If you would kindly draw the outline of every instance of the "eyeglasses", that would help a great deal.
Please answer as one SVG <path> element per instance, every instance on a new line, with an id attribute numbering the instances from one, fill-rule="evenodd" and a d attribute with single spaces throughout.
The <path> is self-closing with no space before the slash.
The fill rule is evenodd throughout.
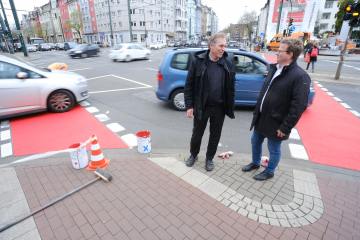
<path id="1" fill-rule="evenodd" d="M 288 50 L 277 50 L 278 53 L 284 52 L 288 52 Z"/>

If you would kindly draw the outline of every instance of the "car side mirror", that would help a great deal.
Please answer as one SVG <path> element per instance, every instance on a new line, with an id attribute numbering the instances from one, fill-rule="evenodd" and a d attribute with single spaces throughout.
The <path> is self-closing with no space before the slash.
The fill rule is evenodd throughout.
<path id="1" fill-rule="evenodd" d="M 17 78 L 20 79 L 27 79 L 29 76 L 29 74 L 25 72 L 18 72 L 16 75 Z"/>
<path id="2" fill-rule="evenodd" d="M 267 71 L 266 70 L 263 74 L 264 77 L 268 77 L 267 76 L 269 72 Z"/>

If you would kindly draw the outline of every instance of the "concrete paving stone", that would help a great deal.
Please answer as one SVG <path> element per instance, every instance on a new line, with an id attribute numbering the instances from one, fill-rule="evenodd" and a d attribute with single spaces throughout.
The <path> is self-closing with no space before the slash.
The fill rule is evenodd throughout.
<path id="1" fill-rule="evenodd" d="M 306 214 L 307 214 L 312 210 L 304 206 L 302 206 L 298 209 L 301 211 Z"/>
<path id="2" fill-rule="evenodd" d="M 268 218 L 269 220 L 270 225 L 277 226 L 281 226 L 279 220 L 275 218 Z"/>
<path id="3" fill-rule="evenodd" d="M 276 212 L 282 212 L 283 210 L 281 206 L 282 205 L 272 205 L 273 210 Z"/>
<path id="4" fill-rule="evenodd" d="M 237 212 L 243 216 L 247 217 L 249 213 L 246 209 L 240 208 L 239 208 Z"/>
<path id="5" fill-rule="evenodd" d="M 298 198 L 294 197 L 293 202 L 299 205 L 302 205 L 303 201 L 303 199 Z"/>
<path id="6" fill-rule="evenodd" d="M 277 217 L 277 218 L 282 219 L 287 219 L 287 218 L 284 212 L 275 212 L 275 213 Z"/>
<path id="7" fill-rule="evenodd" d="M 266 217 L 266 211 L 260 208 L 257 208 L 256 210 L 256 214 L 258 214 L 260 216 Z"/>
<path id="8" fill-rule="evenodd" d="M 304 197 L 305 196 L 301 193 L 297 192 L 294 193 L 294 198 L 296 198 L 303 199 Z"/>
<path id="9" fill-rule="evenodd" d="M 292 227 L 301 227 L 301 225 L 297 219 L 288 219 L 289 222 Z"/>
<path id="10" fill-rule="evenodd" d="M 252 220 L 257 221 L 259 216 L 252 212 L 249 212 L 248 216 L 247 217 Z"/>
<path id="11" fill-rule="evenodd" d="M 301 211 L 299 209 L 295 209 L 297 210 L 291 211 L 298 217 L 303 217 L 305 214 Z"/>
<path id="12" fill-rule="evenodd" d="M 289 219 L 293 219 L 297 218 L 296 215 L 291 212 L 285 212 L 286 217 Z"/>
<path id="13" fill-rule="evenodd" d="M 222 204 L 228 207 L 228 205 L 229 207 L 231 203 L 232 202 L 227 199 L 223 199 L 221 202 Z"/>
<path id="14" fill-rule="evenodd" d="M 239 209 L 239 205 L 238 207 L 237 205 L 233 203 L 233 204 L 230 205 L 229 208 L 235 211 L 237 211 Z"/>
<path id="15" fill-rule="evenodd" d="M 267 211 L 273 211 L 272 206 L 270 204 L 262 203 L 262 208 Z"/>
<path id="16" fill-rule="evenodd" d="M 182 179 L 195 187 L 199 187 L 202 184 L 209 179 L 211 178 L 205 174 L 201 173 L 201 172 L 194 169 L 192 169 L 192 170 L 186 173 L 182 176 L 181 177 Z"/>
<path id="17" fill-rule="evenodd" d="M 293 210 L 297 209 L 297 207 L 298 209 L 300 205 L 296 204 L 298 203 L 292 202 L 287 205 Z"/>
<path id="18" fill-rule="evenodd" d="M 323 203 L 324 202 L 320 199 L 315 197 L 313 198 L 314 204 L 314 205 L 319 207 L 324 208 Z"/>
<path id="19" fill-rule="evenodd" d="M 247 204 L 246 210 L 247 210 L 251 213 L 255 213 L 256 209 L 254 206 L 248 205 Z"/>
<path id="20" fill-rule="evenodd" d="M 264 216 L 259 216 L 258 222 L 265 224 L 269 224 L 269 219 Z"/>
<path id="21" fill-rule="evenodd" d="M 309 224 L 310 223 L 306 218 L 302 217 L 298 218 L 297 220 L 300 224 L 304 226 Z"/>
<path id="22" fill-rule="evenodd" d="M 275 212 L 271 211 L 266 211 L 266 216 L 269 218 L 275 218 L 273 219 L 277 218 L 277 216 Z"/>
<path id="23" fill-rule="evenodd" d="M 250 204 L 253 206 L 257 208 L 261 208 L 261 203 L 257 201 L 254 201 Z"/>
<path id="24" fill-rule="evenodd" d="M 313 223 L 317 221 L 317 219 L 311 215 L 309 214 L 304 216 L 310 223 Z"/>
<path id="25" fill-rule="evenodd" d="M 248 204 L 242 201 L 239 201 L 237 204 L 238 207 L 239 205 L 239 208 L 244 208 L 245 209 Z"/>
<path id="26" fill-rule="evenodd" d="M 232 197 L 229 199 L 229 200 L 234 203 L 238 203 L 240 199 L 237 198 L 236 195 Z"/>
<path id="27" fill-rule="evenodd" d="M 229 188 L 225 185 L 211 178 L 208 178 L 206 181 L 199 186 L 199 189 L 206 193 L 210 196 L 216 199 L 218 197 L 228 189 Z"/>
<path id="28" fill-rule="evenodd" d="M 314 211 L 313 209 L 310 213 L 314 218 L 319 219 L 320 219 L 322 215 L 323 214 L 319 212 L 314 209 Z"/>
<path id="29" fill-rule="evenodd" d="M 236 194 L 237 192 L 230 188 L 229 188 L 225 191 L 229 194 L 231 195 L 229 196 L 232 196 Z"/>
<path id="30" fill-rule="evenodd" d="M 291 226 L 288 220 L 284 219 L 279 219 L 280 225 L 283 227 L 291 227 Z"/>
<path id="31" fill-rule="evenodd" d="M 243 200 L 244 197 L 245 196 L 239 193 L 236 193 L 235 198 L 236 196 L 239 200 Z"/>
<path id="32" fill-rule="evenodd" d="M 293 210 L 287 205 L 281 205 L 282 210 L 286 212 L 289 212 Z"/>
<path id="33" fill-rule="evenodd" d="M 252 199 L 251 199 L 247 197 L 246 196 L 243 200 L 245 203 L 250 204 L 252 203 Z"/>

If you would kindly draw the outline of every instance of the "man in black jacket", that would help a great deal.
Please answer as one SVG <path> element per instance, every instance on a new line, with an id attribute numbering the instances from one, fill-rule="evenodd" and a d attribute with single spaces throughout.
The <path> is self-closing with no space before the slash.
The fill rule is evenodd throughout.
<path id="1" fill-rule="evenodd" d="M 187 111 L 187 117 L 194 118 L 193 125 L 193 129 L 190 146 L 190 156 L 185 163 L 189 167 L 193 166 L 200 150 L 201 140 L 208 121 L 210 118 L 210 133 L 206 156 L 206 160 L 205 169 L 211 172 L 214 168 L 213 158 L 215 155 L 220 138 L 225 115 L 231 118 L 235 118 L 233 110 L 234 104 L 234 85 L 235 73 L 233 69 L 233 65 L 226 59 L 227 55 L 225 51 L 226 43 L 226 36 L 222 33 L 217 33 L 210 37 L 209 42 L 209 50 L 195 56 L 191 64 L 186 81 L 184 94 Z"/>
<path id="2" fill-rule="evenodd" d="M 266 137 L 268 141 L 268 148 L 270 155 L 268 166 L 263 172 L 254 176 L 254 180 L 265 180 L 273 177 L 281 156 L 281 145 L 282 141 L 288 139 L 291 130 L 297 123 L 307 106 L 308 101 L 308 97 L 311 80 L 309 76 L 302 68 L 298 66 L 296 60 L 303 50 L 303 46 L 302 41 L 295 39 L 282 40 L 277 55 L 277 64 L 272 64 L 259 96 L 255 110 L 250 130 L 254 128 L 251 140 L 252 146 L 252 162 L 241 169 L 246 172 L 259 168 L 262 154 L 262 143 Z"/>

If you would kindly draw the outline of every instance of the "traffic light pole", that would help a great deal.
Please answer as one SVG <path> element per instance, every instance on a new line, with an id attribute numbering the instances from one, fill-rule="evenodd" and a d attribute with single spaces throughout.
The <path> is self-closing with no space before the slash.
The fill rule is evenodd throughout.
<path id="1" fill-rule="evenodd" d="M 351 35 L 352 31 L 352 27 L 351 25 L 348 33 L 348 34 L 346 38 L 345 43 L 341 51 L 340 56 L 340 60 L 338 64 L 337 69 L 335 76 L 335 80 L 339 80 L 344 60 L 344 55 L 345 55 L 348 42 L 349 39 Z"/>
<path id="2" fill-rule="evenodd" d="M 278 19 L 277 23 L 276 34 L 280 33 L 279 32 L 281 18 L 283 5 L 283 0 L 281 0 L 279 8 Z"/>
<path id="3" fill-rule="evenodd" d="M 25 45 L 24 40 L 22 35 L 18 18 L 14 2 L 12 1 L 14 0 L 9 0 L 9 1 L 13 15 L 16 27 L 19 32 L 19 37 L 21 44 L 24 55 L 26 58 L 28 55 L 27 50 Z"/>
<path id="4" fill-rule="evenodd" d="M 5 39 L 7 36 L 10 40 L 10 42 L 12 45 L 13 46 L 14 42 L 12 36 L 8 21 L 7 22 L 7 18 L 4 6 L 3 5 L 2 0 L 0 0 L 0 5 L 2 9 L 2 11 L 4 18 L 4 22 L 6 27 L 8 31 L 8 34 L 4 34 Z M 10 46 L 10 53 L 13 54 L 14 52 L 14 50 L 12 46 L 11 48 Z"/>

